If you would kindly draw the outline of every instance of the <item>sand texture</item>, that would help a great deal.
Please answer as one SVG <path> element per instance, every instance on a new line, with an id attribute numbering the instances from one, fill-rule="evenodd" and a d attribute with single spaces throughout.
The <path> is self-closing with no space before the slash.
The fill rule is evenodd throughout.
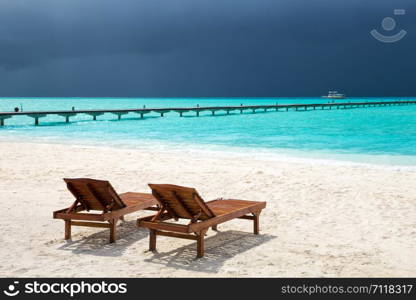
<path id="1" fill-rule="evenodd" d="M 403 168 L 320 164 L 314 163 L 272 161 L 215 154 L 154 152 L 139 150 L 7 142 L 0 142 L 0 196 L 2 216 L 0 220 L 0 277 L 236 277 L 416 277 L 416 171 Z M 149 211 L 130 214 L 118 228 L 119 238 L 116 244 L 108 244 L 109 229 L 74 227 L 72 241 L 64 241 L 64 222 L 52 219 L 52 212 L 69 206 L 74 201 L 63 181 L 63 177 L 86 177 L 109 180 L 119 193 L 129 191 L 150 192 L 147 183 L 168 183 L 195 187 L 207 201 L 220 197 L 264 201 L 269 204 L 260 218 L 261 236 L 252 235 L 252 224 L 246 220 L 236 220 L 219 225 L 219 232 L 209 231 L 206 240 L 206 258 L 195 260 L 196 245 L 193 241 L 158 237 L 158 254 L 148 252 L 148 231 L 135 226 L 136 217 L 149 215 Z"/>

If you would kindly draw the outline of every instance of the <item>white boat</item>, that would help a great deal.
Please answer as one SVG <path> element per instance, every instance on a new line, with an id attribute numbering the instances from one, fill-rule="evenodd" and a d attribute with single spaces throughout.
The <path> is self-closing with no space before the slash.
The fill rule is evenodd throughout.
<path id="1" fill-rule="evenodd" d="M 329 90 L 328 95 L 324 96 L 322 96 L 322 98 L 333 99 L 345 99 L 347 95 L 339 93 L 336 91 L 330 91 Z"/>

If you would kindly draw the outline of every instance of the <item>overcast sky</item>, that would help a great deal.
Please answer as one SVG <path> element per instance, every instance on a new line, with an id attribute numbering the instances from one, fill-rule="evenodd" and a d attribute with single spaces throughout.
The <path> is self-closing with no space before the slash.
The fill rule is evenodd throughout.
<path id="1" fill-rule="evenodd" d="M 64 97 L 68 96 L 143 97 L 242 97 L 319 96 L 331 89 L 341 90 L 351 96 L 416 96 L 416 0 L 105 0 L 0 0 L 0 97 Z M 408 32 L 404 39 L 393 44 L 380 43 L 369 34 L 373 28 L 386 35 L 392 35 L 403 29 Z M 389 16 L 396 20 L 397 27 L 389 32 L 381 28 L 381 20 Z M 392 11 L 396 8 L 406 9 L 406 14 L 395 16 Z"/>

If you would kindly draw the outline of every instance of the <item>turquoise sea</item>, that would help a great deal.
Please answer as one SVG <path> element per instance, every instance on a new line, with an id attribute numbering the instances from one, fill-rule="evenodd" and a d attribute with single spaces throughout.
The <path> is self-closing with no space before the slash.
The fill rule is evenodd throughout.
<path id="1" fill-rule="evenodd" d="M 155 149 L 173 149 L 181 151 L 222 151 L 228 155 L 239 154 L 249 154 L 258 157 L 286 157 L 308 159 L 319 159 L 393 165 L 416 166 L 416 105 L 330 110 L 303 111 L 259 112 L 253 114 L 247 111 L 242 115 L 236 112 L 228 116 L 220 112 L 214 117 L 208 112 L 201 113 L 199 118 L 192 112 L 186 113 L 181 119 L 176 112 L 168 113 L 161 119 L 158 114 L 148 114 L 143 120 L 135 113 L 126 114 L 120 122 L 115 115 L 106 114 L 93 121 L 91 116 L 81 114 L 71 118 L 71 124 L 64 123 L 64 118 L 57 116 L 50 116 L 40 119 L 40 126 L 33 126 L 33 118 L 20 116 L 5 120 L 6 126 L 0 128 L 0 139 L 71 144 L 101 145 L 106 146 Z M 298 103 L 324 103 L 328 101 L 320 98 L 262 98 L 258 99 L 216 98 L 169 99 L 119 98 L 0 98 L 0 111 L 12 111 L 15 106 L 22 106 L 24 111 L 41 110 L 70 110 L 73 106 L 77 109 L 135 108 L 168 107 L 176 107 L 226 105 L 243 105 Z M 375 101 L 406 100 L 406 98 L 350 98 L 342 101 Z"/>

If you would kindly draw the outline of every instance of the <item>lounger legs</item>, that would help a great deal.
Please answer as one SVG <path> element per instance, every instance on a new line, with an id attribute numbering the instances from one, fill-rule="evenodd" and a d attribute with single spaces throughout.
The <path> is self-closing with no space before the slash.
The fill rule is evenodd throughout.
<path id="1" fill-rule="evenodd" d="M 260 212 L 256 213 L 253 213 L 253 217 L 254 217 L 253 221 L 254 225 L 254 234 L 257 235 L 259 234 L 259 222 Z"/>
<path id="2" fill-rule="evenodd" d="M 202 258 L 204 255 L 204 236 L 199 235 L 197 241 L 197 258 Z"/>
<path id="3" fill-rule="evenodd" d="M 204 257 L 204 241 L 205 235 L 207 231 L 207 229 L 205 229 L 203 230 L 197 234 L 197 258 L 201 258 Z"/>
<path id="4" fill-rule="evenodd" d="M 71 221 L 69 220 L 65 220 L 65 240 L 67 240 L 71 239 Z"/>
<path id="5" fill-rule="evenodd" d="M 253 220 L 253 231 L 255 235 L 258 235 L 259 233 L 259 229 L 260 229 L 259 225 L 259 221 L 260 215 L 261 212 L 255 212 L 257 213 L 252 213 L 252 216 L 246 216 L 240 217 L 246 219 Z M 218 225 L 213 225 L 212 228 L 212 230 L 217 231 L 218 229 Z"/>
<path id="6" fill-rule="evenodd" d="M 156 237 L 157 239 L 156 231 L 152 229 L 150 229 L 150 233 L 149 246 L 149 251 L 156 251 Z"/>
<path id="7" fill-rule="evenodd" d="M 110 227 L 110 243 L 115 243 L 116 239 L 116 230 L 117 220 L 113 219 L 114 220 L 109 221 Z"/>
<path id="8" fill-rule="evenodd" d="M 116 232 L 116 228 L 118 220 L 119 219 L 113 219 L 108 221 L 108 225 L 107 223 L 89 222 L 79 221 L 65 220 L 65 239 L 67 240 L 71 239 L 71 227 L 74 226 L 92 227 L 109 228 L 110 230 L 110 235 L 109 242 L 111 243 L 115 243 L 117 237 Z"/>

